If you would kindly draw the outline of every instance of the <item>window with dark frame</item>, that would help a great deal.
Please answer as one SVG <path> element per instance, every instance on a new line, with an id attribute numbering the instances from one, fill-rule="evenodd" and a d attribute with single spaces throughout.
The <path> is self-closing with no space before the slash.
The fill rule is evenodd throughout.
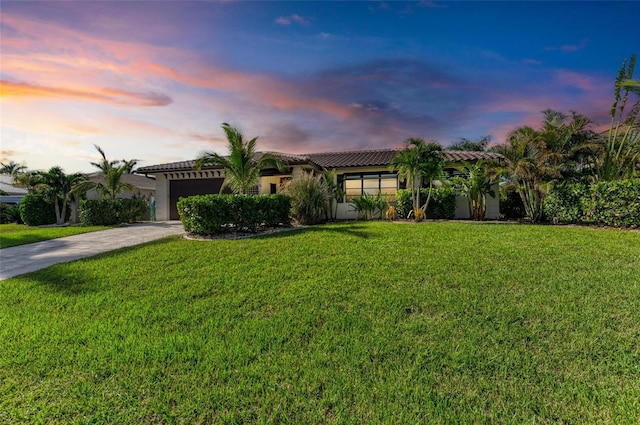
<path id="1" fill-rule="evenodd" d="M 366 193 L 373 196 L 380 194 L 389 202 L 395 201 L 395 196 L 398 189 L 398 181 L 397 174 L 393 173 L 352 173 L 342 175 L 343 188 L 345 192 L 345 201 L 349 203 L 352 199 L 360 197 Z"/>

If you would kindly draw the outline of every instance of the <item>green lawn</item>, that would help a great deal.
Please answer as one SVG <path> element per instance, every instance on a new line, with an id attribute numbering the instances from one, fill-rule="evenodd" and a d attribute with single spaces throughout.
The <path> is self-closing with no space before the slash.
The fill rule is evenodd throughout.
<path id="1" fill-rule="evenodd" d="M 350 423 L 514 423 L 585 423 L 636 424 L 640 417 L 640 233 L 602 229 L 494 224 L 440 223 L 406 224 L 379 222 L 321 226 L 252 239 L 189 242 L 175 237 L 97 257 L 70 263 L 0 282 L 0 423 Z"/>
<path id="2" fill-rule="evenodd" d="M 4 248 L 63 237 L 70 236 L 77 234 L 103 230 L 111 228 L 107 226 L 77 226 L 55 227 L 31 227 L 26 225 L 16 224 L 0 224 L 0 248 Z"/>

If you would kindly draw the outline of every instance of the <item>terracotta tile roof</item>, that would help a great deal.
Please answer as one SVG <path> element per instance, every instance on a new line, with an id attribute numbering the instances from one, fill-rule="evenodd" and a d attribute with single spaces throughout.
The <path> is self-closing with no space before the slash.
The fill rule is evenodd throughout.
<path id="1" fill-rule="evenodd" d="M 485 152 L 463 151 L 445 151 L 445 159 L 453 162 L 466 161 L 477 161 L 478 159 L 500 161 L 504 158 L 501 154 L 493 152 Z"/>
<path id="2" fill-rule="evenodd" d="M 365 167 L 370 166 L 387 166 L 396 154 L 398 150 L 388 149 L 383 150 L 373 150 L 361 151 L 341 152 L 319 153 L 308 154 L 309 159 L 315 164 L 323 168 Z"/>
<path id="3" fill-rule="evenodd" d="M 303 155 L 273 152 L 269 153 L 282 157 L 290 165 L 310 164 L 322 168 L 330 169 L 335 168 L 387 166 L 399 150 L 395 149 L 382 149 L 380 150 L 373 150 L 338 152 L 319 153 L 301 154 Z M 465 161 L 474 161 L 478 159 L 493 160 L 500 160 L 504 157 L 497 153 L 487 152 L 455 151 L 444 151 L 445 159 L 452 162 Z M 151 174 L 161 172 L 190 171 L 195 168 L 195 161 L 191 160 L 150 166 L 138 168 L 135 172 L 143 174 L 147 173 Z M 264 153 L 259 151 L 255 156 L 258 160 Z M 215 169 L 216 167 L 209 166 L 202 169 Z"/>

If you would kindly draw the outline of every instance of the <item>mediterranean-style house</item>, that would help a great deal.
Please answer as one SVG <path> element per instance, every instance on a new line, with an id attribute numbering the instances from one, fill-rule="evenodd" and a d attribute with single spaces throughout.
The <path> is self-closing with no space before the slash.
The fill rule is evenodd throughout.
<path id="1" fill-rule="evenodd" d="M 284 173 L 274 169 L 262 171 L 255 194 L 271 194 L 280 192 L 288 181 L 307 170 L 323 171 L 335 169 L 337 182 L 344 189 L 345 195 L 343 202 L 338 203 L 337 219 L 355 219 L 358 215 L 349 201 L 366 193 L 374 195 L 378 193 L 386 194 L 392 201 L 397 190 L 403 188 L 405 183 L 399 179 L 397 173 L 388 166 L 399 150 L 392 149 L 302 154 L 274 153 L 287 163 L 288 168 Z M 179 198 L 195 195 L 219 193 L 224 179 L 224 170 L 211 166 L 204 166 L 201 171 L 195 171 L 195 160 L 190 160 L 142 167 L 137 169 L 136 173 L 155 176 L 156 216 L 158 220 L 179 220 L 176 204 Z M 479 159 L 500 161 L 503 157 L 498 153 L 461 151 L 444 151 L 445 158 L 448 163 L 453 164 L 463 161 L 475 162 Z M 499 219 L 499 200 L 496 194 L 495 198 L 488 197 L 486 219 Z M 469 218 L 467 198 L 458 195 L 456 202 L 456 218 Z M 446 169 L 452 174 L 454 169 Z M 498 194 L 497 184 L 494 190 Z"/>

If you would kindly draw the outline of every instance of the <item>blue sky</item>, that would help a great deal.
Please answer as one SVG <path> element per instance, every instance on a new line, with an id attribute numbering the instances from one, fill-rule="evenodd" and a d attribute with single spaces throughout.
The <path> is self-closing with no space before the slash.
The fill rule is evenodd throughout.
<path id="1" fill-rule="evenodd" d="M 195 158 L 203 149 L 226 153 L 222 121 L 237 125 L 249 137 L 259 136 L 259 149 L 295 153 L 400 147 L 408 137 L 420 137 L 447 145 L 460 137 L 477 138 L 490 134 L 499 144 L 511 130 L 522 125 L 538 126 L 544 109 L 575 110 L 594 119 L 594 129 L 607 125 L 614 77 L 623 60 L 639 49 L 637 18 L 640 14 L 639 2 L 252 2 L 236 1 L 214 2 L 24 2 L 2 1 L 0 54 L 2 159 L 23 162 L 32 169 L 61 165 L 69 172 L 92 170 L 88 162 L 97 160 L 94 144 L 100 145 L 111 158 L 141 159 L 141 166 Z"/>

